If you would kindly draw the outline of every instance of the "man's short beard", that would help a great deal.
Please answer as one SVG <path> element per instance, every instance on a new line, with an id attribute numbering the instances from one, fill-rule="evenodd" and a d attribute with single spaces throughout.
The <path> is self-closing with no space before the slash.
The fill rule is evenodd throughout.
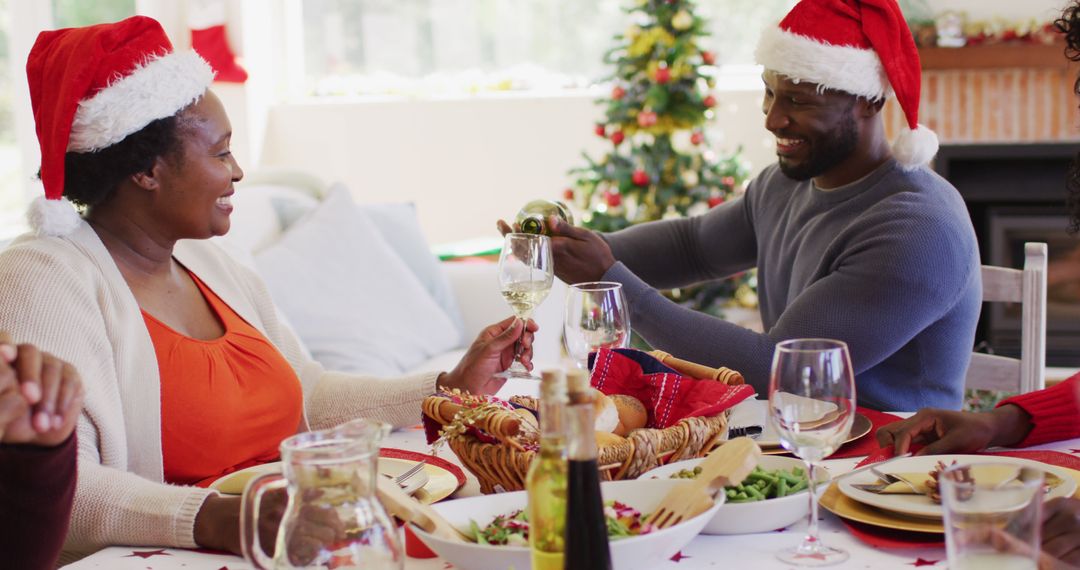
<path id="1" fill-rule="evenodd" d="M 782 172 L 789 178 L 800 181 L 804 181 L 821 175 L 848 158 L 855 149 L 858 143 L 858 136 L 854 117 L 849 113 L 844 113 L 843 118 L 837 128 L 828 134 L 814 139 L 810 148 L 810 153 L 806 161 L 798 165 L 787 163 L 781 158 L 779 165 Z"/>

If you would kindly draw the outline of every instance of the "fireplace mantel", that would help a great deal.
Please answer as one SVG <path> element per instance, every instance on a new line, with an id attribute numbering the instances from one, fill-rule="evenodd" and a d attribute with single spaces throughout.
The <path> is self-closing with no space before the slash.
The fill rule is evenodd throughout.
<path id="1" fill-rule="evenodd" d="M 925 47 L 918 49 L 923 70 L 962 70 L 1017 68 L 1063 69 L 1068 67 L 1068 61 L 1064 55 L 1065 44 L 1061 43 L 1047 44 L 1017 43 L 998 43 L 956 48 Z"/>

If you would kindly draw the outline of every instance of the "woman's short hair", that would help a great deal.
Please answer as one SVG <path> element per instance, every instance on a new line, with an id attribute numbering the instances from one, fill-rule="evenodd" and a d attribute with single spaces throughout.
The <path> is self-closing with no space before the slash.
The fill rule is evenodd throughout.
<path id="1" fill-rule="evenodd" d="M 77 205 L 91 207 L 102 203 L 109 199 L 125 179 L 137 173 L 149 171 L 159 157 L 174 155 L 179 156 L 176 152 L 180 147 L 179 126 L 179 114 L 153 121 L 140 130 L 126 137 L 118 143 L 97 151 L 85 153 L 68 152 L 65 156 L 64 196 Z"/>

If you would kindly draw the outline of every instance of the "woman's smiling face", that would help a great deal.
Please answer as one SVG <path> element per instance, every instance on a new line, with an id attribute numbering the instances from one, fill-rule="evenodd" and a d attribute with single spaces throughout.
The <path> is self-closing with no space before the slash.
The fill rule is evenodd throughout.
<path id="1" fill-rule="evenodd" d="M 161 158 L 159 175 L 161 190 L 156 199 L 155 208 L 169 233 L 174 239 L 205 238 L 224 234 L 230 229 L 231 196 L 234 192 L 234 183 L 242 179 L 243 172 L 230 151 L 231 125 L 221 102 L 213 92 L 208 91 L 195 103 L 180 112 L 177 133 L 179 148 L 170 156 Z"/>

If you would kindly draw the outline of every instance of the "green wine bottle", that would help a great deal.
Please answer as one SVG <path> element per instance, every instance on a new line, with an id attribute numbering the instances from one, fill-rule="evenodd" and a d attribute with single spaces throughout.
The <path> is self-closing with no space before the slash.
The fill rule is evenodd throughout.
<path id="1" fill-rule="evenodd" d="M 529 469 L 526 480 L 527 502 L 527 517 L 530 525 L 529 540 L 533 570 L 563 570 L 567 501 L 567 455 L 564 420 L 564 411 L 567 402 L 566 381 L 563 372 L 558 370 L 542 371 L 540 390 L 540 450 Z"/>
<path id="2" fill-rule="evenodd" d="M 573 225 L 574 221 L 572 213 L 568 206 L 560 201 L 542 200 L 533 200 L 526 204 L 518 213 L 515 221 L 519 231 L 523 233 L 550 235 L 548 220 L 550 216 L 555 216 L 567 224 Z"/>

